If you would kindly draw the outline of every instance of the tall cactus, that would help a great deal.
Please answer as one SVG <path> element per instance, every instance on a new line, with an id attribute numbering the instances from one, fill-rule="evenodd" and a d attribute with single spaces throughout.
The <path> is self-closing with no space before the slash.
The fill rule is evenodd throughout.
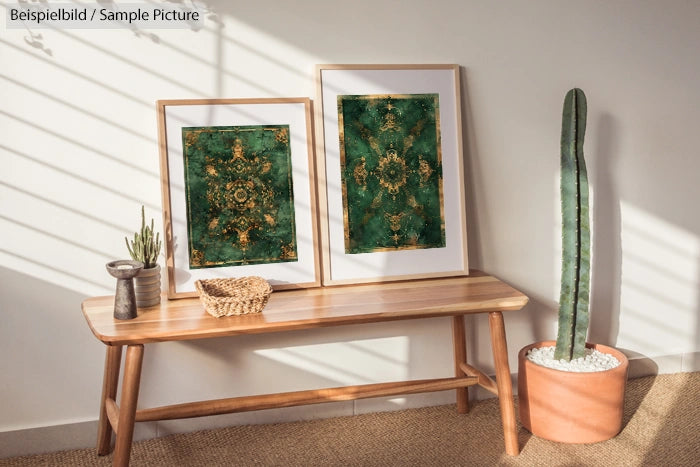
<path id="1" fill-rule="evenodd" d="M 590 245 L 589 188 L 583 148 L 586 125 L 587 106 L 585 94 L 581 89 L 576 88 L 569 91 L 565 98 L 563 109 L 561 145 L 561 176 L 562 250 L 561 291 L 560 297 L 558 331 L 555 353 L 555 358 L 567 360 L 584 356 L 589 319 L 590 267 Z"/>

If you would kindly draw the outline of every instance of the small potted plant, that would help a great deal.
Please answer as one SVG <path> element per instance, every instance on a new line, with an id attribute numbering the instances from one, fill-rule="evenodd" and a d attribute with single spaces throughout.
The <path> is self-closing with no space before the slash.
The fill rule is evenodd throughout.
<path id="1" fill-rule="evenodd" d="M 520 419 L 524 427 L 536 436 L 555 441 L 574 443 L 590 443 L 610 439 L 621 431 L 625 388 L 629 363 L 625 355 L 612 347 L 586 342 L 589 316 L 590 262 L 590 223 L 587 173 L 583 151 L 587 106 L 585 94 L 579 89 L 572 89 L 566 95 L 563 110 L 561 148 L 562 258 L 561 289 L 557 340 L 540 342 L 526 346 L 518 354 L 518 391 Z"/>
<path id="2" fill-rule="evenodd" d="M 136 297 L 136 303 L 138 308 L 153 306 L 160 303 L 161 295 L 161 288 L 160 267 L 157 262 L 161 250 L 162 244 L 159 233 L 154 234 L 154 221 L 152 218 L 150 226 L 145 224 L 145 209 L 142 205 L 142 224 L 139 232 L 135 232 L 133 240 L 129 241 L 128 237 L 125 237 L 126 246 L 132 259 L 143 263 L 144 267 L 135 278 L 134 284 Z"/>

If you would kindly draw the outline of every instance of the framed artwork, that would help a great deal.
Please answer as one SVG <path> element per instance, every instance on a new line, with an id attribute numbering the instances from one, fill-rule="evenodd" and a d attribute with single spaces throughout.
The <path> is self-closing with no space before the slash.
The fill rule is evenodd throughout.
<path id="1" fill-rule="evenodd" d="M 462 148 L 459 67 L 455 65 L 318 65 L 316 71 L 316 104 L 317 175 L 319 183 L 320 241 L 324 285 L 387 281 L 468 274 L 468 265 Z"/>
<path id="2" fill-rule="evenodd" d="M 320 286 L 320 261 L 318 256 L 316 184 L 311 127 L 311 104 L 309 98 L 282 98 L 278 99 L 240 99 L 162 100 L 157 102 L 166 259 L 169 299 L 196 296 L 194 282 L 198 279 L 259 275 L 268 280 L 275 290 Z"/>

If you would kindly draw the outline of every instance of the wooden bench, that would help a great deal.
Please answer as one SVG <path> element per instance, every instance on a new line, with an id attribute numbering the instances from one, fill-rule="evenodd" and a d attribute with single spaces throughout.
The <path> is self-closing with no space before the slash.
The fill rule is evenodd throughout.
<path id="1" fill-rule="evenodd" d="M 135 422 L 186 418 L 326 402 L 456 389 L 458 413 L 469 412 L 468 386 L 479 385 L 499 396 L 506 452 L 517 456 L 519 448 L 502 311 L 519 310 L 527 303 L 528 297 L 497 279 L 476 270 L 467 277 L 407 281 L 378 284 L 345 286 L 274 292 L 262 314 L 216 318 L 206 313 L 198 299 L 165 300 L 158 306 L 140 310 L 137 319 L 122 321 L 113 319 L 114 296 L 89 298 L 82 303 L 82 311 L 94 335 L 107 346 L 97 443 L 97 454 L 104 455 L 111 451 L 112 432 L 116 433 L 113 462 L 117 466 L 128 465 Z M 446 316 L 452 321 L 455 377 L 391 382 L 202 401 L 137 410 L 144 344 L 285 331 Z M 492 348 L 496 373 L 496 381 L 467 363 L 464 314 L 488 313 Z M 120 402 L 116 399 L 123 346 L 127 347 Z"/>

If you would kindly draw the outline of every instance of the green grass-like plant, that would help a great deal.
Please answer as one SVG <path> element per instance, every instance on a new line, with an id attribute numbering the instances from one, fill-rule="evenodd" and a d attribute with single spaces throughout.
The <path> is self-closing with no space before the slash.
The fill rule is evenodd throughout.
<path id="1" fill-rule="evenodd" d="M 133 260 L 143 262 L 145 269 L 152 268 L 157 265 L 157 260 L 161 250 L 162 244 L 158 233 L 154 234 L 154 221 L 152 218 L 150 226 L 146 225 L 145 220 L 145 209 L 142 205 L 142 223 L 140 231 L 134 234 L 134 238 L 130 243 L 128 238 L 125 237 L 126 246 Z"/>
<path id="2" fill-rule="evenodd" d="M 557 340 L 554 359 L 569 360 L 584 357 L 589 320 L 590 273 L 591 244 L 590 237 L 589 187 L 583 148 L 586 127 L 587 105 L 585 94 L 581 89 L 576 88 L 569 91 L 565 98 L 563 109 L 561 143 L 561 174 L 562 252 L 561 286 Z"/>

